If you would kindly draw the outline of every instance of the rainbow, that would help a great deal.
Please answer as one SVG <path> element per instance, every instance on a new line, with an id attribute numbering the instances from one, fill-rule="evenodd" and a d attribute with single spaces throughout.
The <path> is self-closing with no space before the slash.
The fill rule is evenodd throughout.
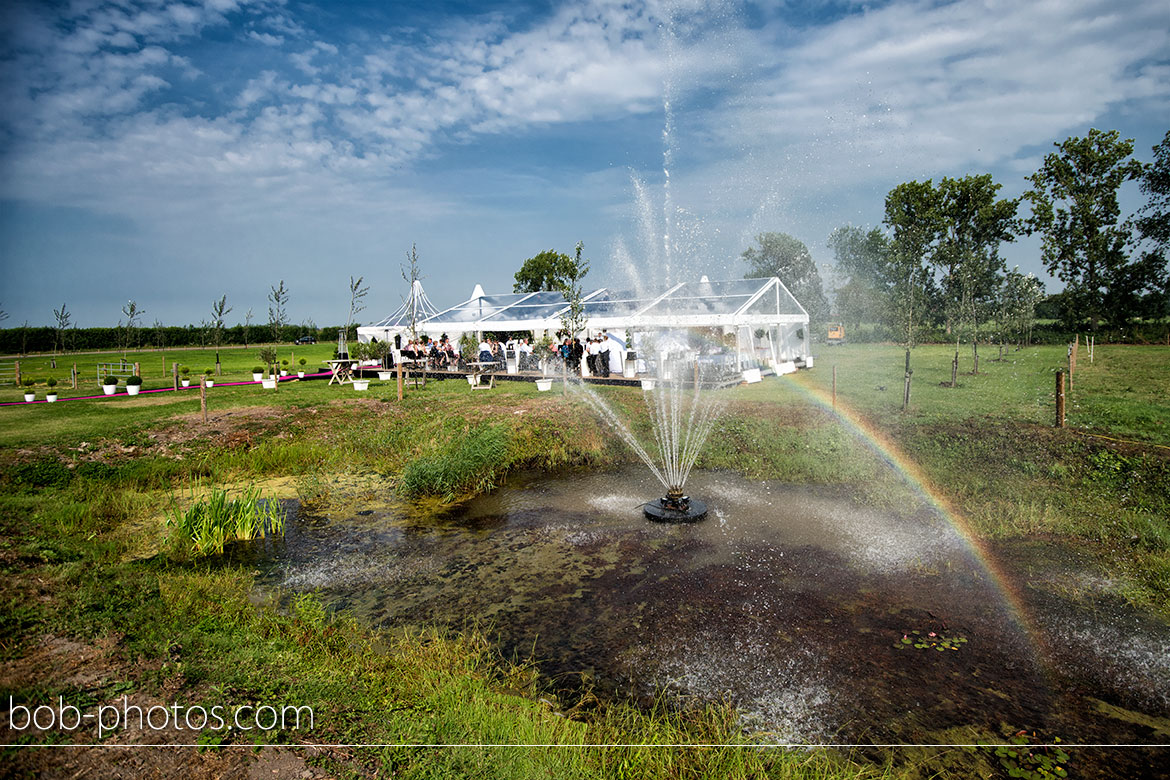
<path id="1" fill-rule="evenodd" d="M 792 385 L 815 404 L 840 421 L 849 431 L 903 478 L 955 531 L 971 551 L 1002 596 L 1012 619 L 1034 646 L 1040 635 L 1036 630 L 1017 587 L 1006 574 L 984 542 L 972 529 L 960 510 L 934 486 L 929 478 L 915 462 L 888 436 L 838 399 L 835 405 L 831 393 L 810 385 L 801 374 L 789 374 Z"/>

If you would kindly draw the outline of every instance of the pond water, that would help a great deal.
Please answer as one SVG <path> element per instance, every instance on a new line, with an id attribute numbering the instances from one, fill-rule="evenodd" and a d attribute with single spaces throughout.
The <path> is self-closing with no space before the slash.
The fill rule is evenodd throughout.
<path id="1" fill-rule="evenodd" d="M 993 568 L 928 504 L 898 510 L 859 505 L 844 489 L 752 482 L 731 474 L 695 472 L 687 488 L 712 508 L 707 521 L 667 526 L 644 520 L 639 504 L 659 495 L 661 486 L 641 467 L 627 470 L 520 476 L 502 489 L 437 516 L 388 503 L 346 518 L 300 514 L 291 519 L 283 542 L 255 548 L 263 587 L 320 591 L 326 603 L 376 625 L 431 624 L 484 627 L 506 653 L 534 654 L 553 683 L 571 691 L 585 682 L 603 694 L 648 702 L 662 696 L 676 703 L 728 700 L 742 712 L 745 726 L 767 740 L 798 743 L 932 743 L 970 740 L 974 726 L 996 735 L 1017 728 L 1080 743 L 1164 744 L 1170 741 L 1170 627 L 1127 607 L 1075 552 L 1048 543 L 1012 544 L 989 550 Z M 1123 760 L 1149 773 L 1148 751 L 1128 752 Z"/>

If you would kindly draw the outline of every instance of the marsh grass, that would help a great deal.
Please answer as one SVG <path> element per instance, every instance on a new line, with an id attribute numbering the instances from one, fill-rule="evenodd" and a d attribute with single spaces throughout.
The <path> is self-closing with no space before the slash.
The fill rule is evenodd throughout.
<path id="1" fill-rule="evenodd" d="M 257 488 L 247 488 L 239 498 L 230 498 L 227 490 L 213 488 L 207 497 L 195 500 L 185 509 L 180 508 L 177 502 L 173 503 L 166 520 L 169 542 L 176 552 L 198 556 L 222 553 L 227 540 L 245 540 L 283 534 L 286 516 L 283 506 L 278 501 L 262 499 Z"/>
<path id="2" fill-rule="evenodd" d="M 408 462 L 400 475 L 398 489 L 401 495 L 411 498 L 434 496 L 450 501 L 463 494 L 487 491 L 495 487 L 502 475 L 502 469 L 506 468 L 505 457 L 508 447 L 508 435 L 503 425 L 480 423 L 438 444 L 433 451 Z"/>

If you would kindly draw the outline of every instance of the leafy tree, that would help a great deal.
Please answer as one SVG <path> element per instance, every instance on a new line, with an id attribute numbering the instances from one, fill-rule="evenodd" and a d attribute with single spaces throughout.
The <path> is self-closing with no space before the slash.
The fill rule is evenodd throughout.
<path id="1" fill-rule="evenodd" d="M 572 338 L 585 329 L 585 319 L 583 303 L 583 288 L 582 281 L 589 271 L 590 261 L 582 257 L 583 247 L 583 242 L 578 241 L 571 264 L 562 280 L 563 285 L 560 289 L 568 302 L 568 307 L 560 317 L 563 330 Z"/>
<path id="2" fill-rule="evenodd" d="M 251 322 L 254 316 L 252 308 L 249 308 L 245 316 L 245 322 L 243 326 L 243 338 L 245 349 L 249 345 Z"/>
<path id="3" fill-rule="evenodd" d="M 1056 145 L 1059 151 L 1047 154 L 1040 169 L 1028 177 L 1033 187 L 1024 196 L 1031 202 L 1032 214 L 1027 223 L 1028 232 L 1043 235 L 1042 258 L 1048 271 L 1066 283 L 1066 290 L 1081 317 L 1088 316 L 1093 331 L 1097 331 L 1101 319 L 1109 312 L 1111 319 L 1124 318 L 1128 311 L 1107 308 L 1125 303 L 1134 290 L 1149 284 L 1148 274 L 1132 266 L 1127 252 L 1132 240 L 1132 223 L 1121 219 L 1118 192 L 1123 183 L 1140 179 L 1144 173 L 1143 165 L 1130 157 L 1133 149 L 1133 140 L 1119 140 L 1119 132 L 1091 130 L 1086 138 L 1071 137 Z"/>
<path id="4" fill-rule="evenodd" d="M 349 312 L 346 325 L 346 334 L 348 335 L 350 328 L 354 323 L 354 318 L 359 312 L 365 308 L 362 302 L 369 290 L 368 286 L 363 287 L 363 277 L 359 277 L 355 278 L 351 276 L 349 282 L 350 292 L 351 296 L 350 301 Z"/>
<path id="5" fill-rule="evenodd" d="M 914 181 L 897 185 L 886 197 L 884 222 L 892 231 L 889 256 L 890 276 L 892 281 L 890 315 L 892 327 L 907 350 L 907 362 L 910 349 L 917 344 L 917 331 L 926 320 L 927 310 L 933 291 L 933 278 L 925 264 L 928 252 L 938 232 L 937 194 L 930 180 L 923 182 Z"/>
<path id="6" fill-rule="evenodd" d="M 574 258 L 551 249 L 542 252 L 526 260 L 520 269 L 514 276 L 515 281 L 513 291 L 519 293 L 546 291 L 563 291 L 575 276 L 575 263 Z"/>
<path id="7" fill-rule="evenodd" d="M 1161 143 L 1153 148 L 1154 161 L 1145 168 L 1141 181 L 1142 191 L 1149 196 L 1149 200 L 1135 223 L 1142 238 L 1152 242 L 1163 253 L 1170 248 L 1170 130 Z"/>
<path id="8" fill-rule="evenodd" d="M 63 353 L 65 349 L 66 334 L 71 325 L 71 315 L 67 310 L 66 303 L 63 303 L 60 309 L 54 309 L 53 312 L 56 322 L 55 331 L 55 349 L 59 348 Z"/>
<path id="9" fill-rule="evenodd" d="M 837 290 L 836 301 L 839 318 L 859 329 L 862 321 L 876 322 L 885 319 L 889 292 L 892 286 L 890 259 L 890 240 L 880 228 L 867 231 L 855 226 L 844 226 L 834 230 L 827 241 L 835 256 L 835 266 L 839 274 L 844 274 L 848 280 Z"/>
<path id="10" fill-rule="evenodd" d="M 939 182 L 934 199 L 935 217 L 934 223 L 938 233 L 931 259 L 933 264 L 944 270 L 943 285 L 947 304 L 949 325 L 954 323 L 957 348 L 964 325 L 970 332 L 974 361 L 974 370 L 978 372 L 979 324 L 993 311 L 1004 265 L 998 254 L 999 243 L 1015 240 L 1017 200 L 995 200 L 1001 185 L 994 182 L 990 174 L 954 179 L 945 177 Z"/>
<path id="11" fill-rule="evenodd" d="M 287 305 L 289 298 L 289 292 L 285 287 L 284 281 L 281 279 L 278 286 L 271 287 L 268 299 L 270 303 L 269 310 L 269 317 L 273 343 L 280 342 L 281 330 L 287 321 Z"/>
<path id="12" fill-rule="evenodd" d="M 212 318 L 210 322 L 213 344 L 217 349 L 221 346 L 223 339 L 223 333 L 226 315 L 232 311 L 231 307 L 226 305 L 226 294 L 216 301 L 213 301 L 212 310 Z"/>
<path id="13" fill-rule="evenodd" d="M 137 335 L 138 319 L 146 313 L 145 310 L 139 309 L 135 301 L 131 300 L 121 309 L 126 318 L 125 325 L 119 320 L 120 332 L 122 336 L 121 348 L 123 352 L 132 347 L 137 347 Z"/>
<path id="14" fill-rule="evenodd" d="M 744 278 L 761 278 L 778 277 L 810 315 L 810 325 L 823 322 L 828 318 L 829 306 L 823 290 L 821 277 L 809 250 L 801 241 L 787 234 L 767 232 L 755 236 L 760 248 L 751 247 L 743 252 L 741 257 L 750 267 Z"/>
<path id="15" fill-rule="evenodd" d="M 1043 283 L 1031 274 L 1020 274 L 1018 267 L 1006 273 L 999 288 L 999 315 L 1001 343 L 1005 343 L 1010 338 L 1019 345 L 1030 344 L 1032 329 L 1036 316 L 1037 307 L 1045 298 L 1045 291 Z"/>

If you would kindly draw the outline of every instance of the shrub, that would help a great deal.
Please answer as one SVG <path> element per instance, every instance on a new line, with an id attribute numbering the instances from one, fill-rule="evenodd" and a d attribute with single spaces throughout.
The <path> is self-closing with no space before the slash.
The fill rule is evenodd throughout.
<path id="1" fill-rule="evenodd" d="M 57 386 L 58 380 L 55 378 L 50 377 L 46 383 L 51 390 Z"/>
<path id="2" fill-rule="evenodd" d="M 449 502 L 464 493 L 487 490 L 493 488 L 499 470 L 506 468 L 504 462 L 507 451 L 508 433 L 504 426 L 483 423 L 473 428 L 464 435 L 454 437 L 432 454 L 420 457 L 408 463 L 401 476 L 399 491 L 408 497 L 437 496 Z"/>
<path id="3" fill-rule="evenodd" d="M 188 376 L 190 372 L 190 368 L 187 366 L 182 366 L 179 370 L 180 374 L 184 376 L 184 377 Z"/>
<path id="4" fill-rule="evenodd" d="M 259 373 L 263 373 L 265 367 L 261 366 L 255 366 L 251 369 L 253 374 Z"/>
<path id="5" fill-rule="evenodd" d="M 116 386 L 118 383 L 118 378 L 114 376 L 107 376 L 103 379 L 102 384 L 106 386 Z"/>
<path id="6" fill-rule="evenodd" d="M 35 384 L 36 380 L 31 377 L 24 377 L 22 381 L 23 386 L 27 388 L 32 388 Z"/>
<path id="7" fill-rule="evenodd" d="M 141 386 L 143 382 L 142 378 L 136 375 L 132 375 L 126 381 L 127 386 Z"/>
<path id="8" fill-rule="evenodd" d="M 307 359 L 303 357 L 298 360 L 299 365 L 303 368 L 307 365 Z"/>

